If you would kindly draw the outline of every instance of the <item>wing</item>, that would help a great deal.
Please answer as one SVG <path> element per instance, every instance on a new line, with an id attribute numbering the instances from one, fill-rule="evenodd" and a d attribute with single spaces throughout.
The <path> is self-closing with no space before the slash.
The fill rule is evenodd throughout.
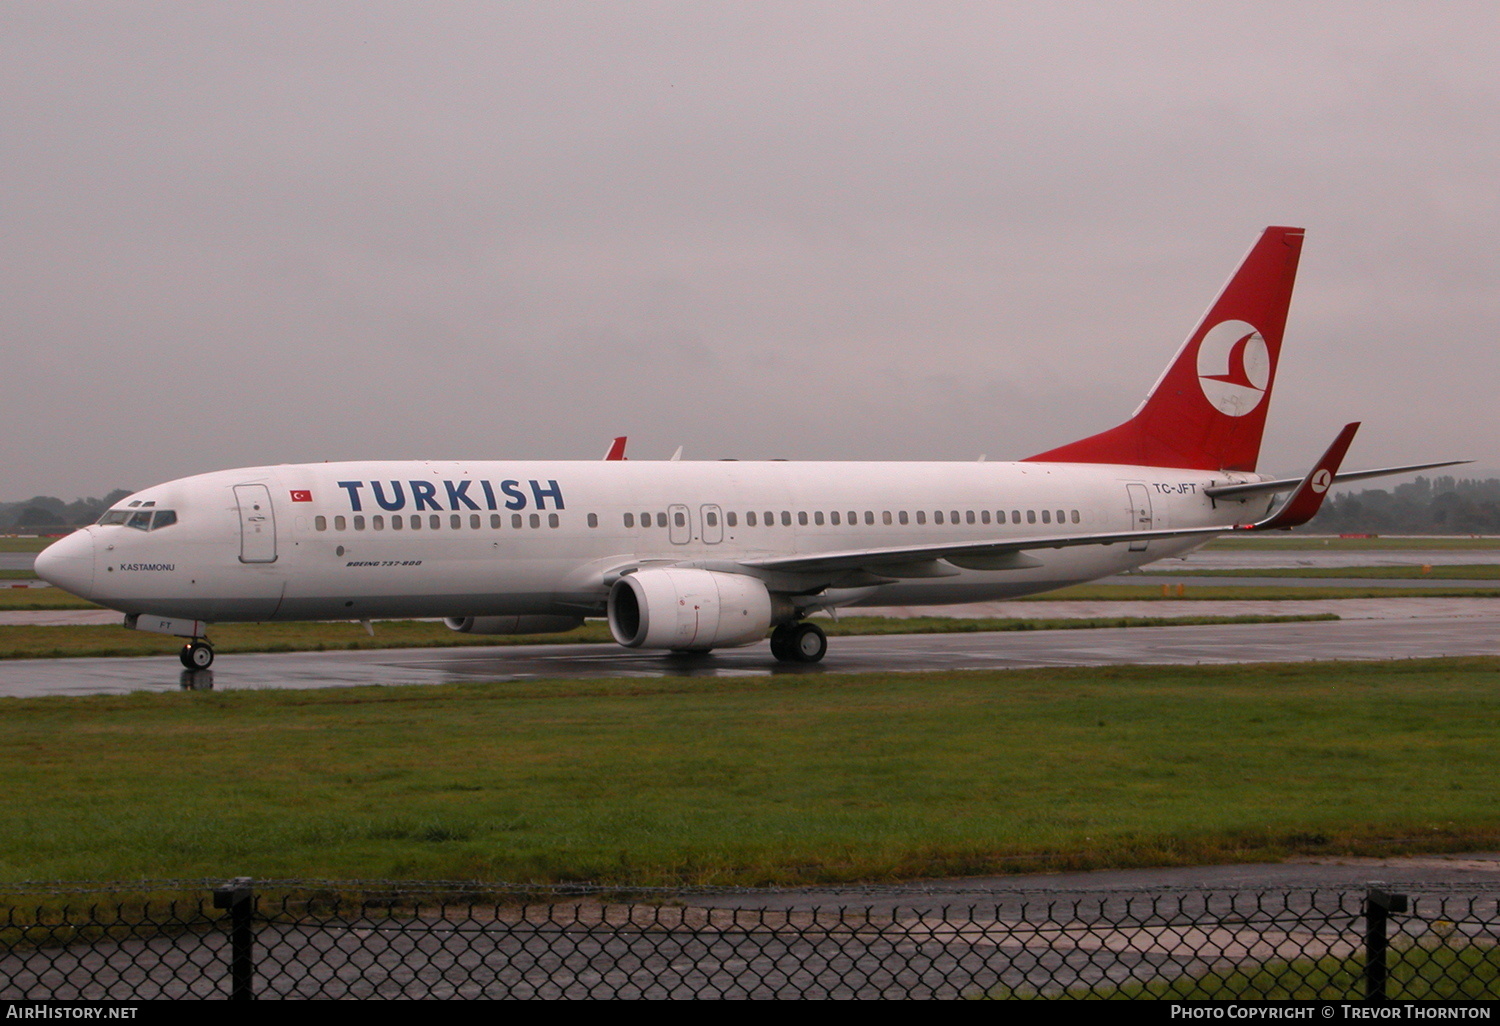
<path id="1" fill-rule="evenodd" d="M 1026 553 L 1037 550 L 1211 536 L 1238 531 L 1258 531 L 1290 528 L 1307 522 L 1317 513 L 1360 424 L 1347 424 L 1314 466 L 1296 485 L 1291 495 L 1274 514 L 1251 524 L 1190 528 L 1083 534 L 1055 534 L 991 540 L 858 550 L 741 560 L 737 565 L 754 571 L 822 575 L 859 574 L 882 579 L 924 578 L 956 575 L 960 569 L 989 570 L 1019 569 L 1040 564 Z"/>

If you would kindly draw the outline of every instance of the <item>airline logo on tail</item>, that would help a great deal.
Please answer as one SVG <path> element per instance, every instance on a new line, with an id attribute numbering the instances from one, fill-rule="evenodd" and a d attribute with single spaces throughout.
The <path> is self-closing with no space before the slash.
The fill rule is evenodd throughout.
<path id="1" fill-rule="evenodd" d="M 1269 350 L 1260 331 L 1244 320 L 1232 320 L 1219 323 L 1206 332 L 1199 345 L 1197 367 L 1199 383 L 1205 397 L 1220 413 L 1233 417 L 1241 417 L 1253 411 L 1262 401 L 1271 378 L 1271 363 Z"/>

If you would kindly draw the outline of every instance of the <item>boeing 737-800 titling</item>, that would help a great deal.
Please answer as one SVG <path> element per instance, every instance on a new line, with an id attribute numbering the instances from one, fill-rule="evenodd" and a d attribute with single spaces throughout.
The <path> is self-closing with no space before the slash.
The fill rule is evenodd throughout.
<path id="1" fill-rule="evenodd" d="M 946 604 L 1021 596 L 1100 578 L 1193 549 L 1219 533 L 1295 526 L 1312 518 L 1331 483 L 1449 464 L 1337 473 L 1357 425 L 1348 425 L 1303 479 L 1269 480 L 1255 471 L 1303 235 L 1300 229 L 1271 226 L 1262 235 L 1131 419 L 1114 428 L 1018 462 L 882 463 L 628 461 L 617 457 L 589 462 L 461 461 L 319 463 L 238 469 L 179 479 L 138 492 L 37 556 L 37 574 L 70 592 L 125 613 L 125 626 L 183 636 L 185 666 L 206 668 L 214 657 L 206 635 L 210 622 L 444 617 L 454 630 L 482 633 L 569 631 L 588 617 L 606 616 L 615 641 L 626 647 L 694 651 L 754 644 L 770 634 L 771 652 L 781 661 L 821 660 L 828 642 L 809 614 L 843 606 Z"/>

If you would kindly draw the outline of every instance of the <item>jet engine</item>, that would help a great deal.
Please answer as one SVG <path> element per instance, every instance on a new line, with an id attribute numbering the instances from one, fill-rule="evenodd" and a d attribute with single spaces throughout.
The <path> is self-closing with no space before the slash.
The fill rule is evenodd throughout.
<path id="1" fill-rule="evenodd" d="M 696 569 L 670 568 L 647 569 L 622 577 L 612 587 L 608 602 L 608 622 L 614 639 L 625 647 L 704 651 L 714 648 L 744 646 L 763 640 L 773 621 L 774 600 L 761 580 L 749 576 Z"/>
<path id="2" fill-rule="evenodd" d="M 448 617 L 443 621 L 448 628 L 457 632 L 479 634 L 540 634 L 568 632 L 582 625 L 583 618 L 554 615 L 519 615 L 514 616 L 462 617 Z"/>

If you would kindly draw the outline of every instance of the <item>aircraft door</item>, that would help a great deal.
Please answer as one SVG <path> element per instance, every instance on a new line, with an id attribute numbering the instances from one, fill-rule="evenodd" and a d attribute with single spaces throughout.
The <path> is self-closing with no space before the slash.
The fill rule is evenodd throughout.
<path id="1" fill-rule="evenodd" d="M 233 486 L 238 507 L 241 533 L 241 546 L 240 561 L 244 563 L 273 563 L 277 558 L 274 514 L 268 487 L 260 484 L 246 484 Z"/>
<path id="2" fill-rule="evenodd" d="M 688 544 L 692 539 L 692 532 L 691 514 L 688 506 L 681 504 L 673 504 L 668 507 L 669 529 L 669 540 L 674 544 Z"/>
<path id="3" fill-rule="evenodd" d="M 1148 490 L 1144 484 L 1128 484 L 1127 488 L 1133 520 L 1132 530 L 1150 531 L 1154 525 L 1151 502 Z M 1146 550 L 1148 543 L 1144 541 L 1130 543 L 1129 551 L 1138 552 Z"/>
<path id="4" fill-rule="evenodd" d="M 723 532 L 722 513 L 719 505 L 707 504 L 701 507 L 702 529 L 702 540 L 707 544 L 717 544 L 723 541 Z"/>

